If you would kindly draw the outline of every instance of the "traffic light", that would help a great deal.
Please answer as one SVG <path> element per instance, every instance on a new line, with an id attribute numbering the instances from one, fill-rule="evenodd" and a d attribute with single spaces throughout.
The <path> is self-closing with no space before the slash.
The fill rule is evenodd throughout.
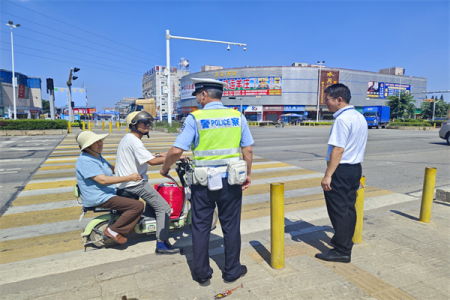
<path id="1" fill-rule="evenodd" d="M 49 92 L 54 90 L 54 83 L 52 78 L 48 78 L 46 79 L 47 85 L 47 93 L 49 93 Z"/>
<path id="2" fill-rule="evenodd" d="M 71 104 L 71 108 L 74 108 L 74 101 L 72 101 Z"/>
<path id="3" fill-rule="evenodd" d="M 80 71 L 80 68 L 78 68 L 74 67 L 73 71 L 74 73 Z"/>

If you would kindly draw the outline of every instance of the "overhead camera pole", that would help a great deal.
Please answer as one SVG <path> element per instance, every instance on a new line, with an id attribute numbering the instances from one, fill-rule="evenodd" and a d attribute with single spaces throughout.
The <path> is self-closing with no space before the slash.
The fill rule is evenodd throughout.
<path id="1" fill-rule="evenodd" d="M 20 27 L 20 24 L 13 25 L 13 21 L 9 21 L 6 25 L 10 26 L 11 28 L 11 43 L 12 63 L 12 78 L 13 98 L 13 106 L 14 112 L 13 110 L 14 116 L 14 120 L 18 119 L 17 118 L 16 99 L 16 93 L 17 81 L 15 76 L 14 63 L 14 59 L 13 40 L 13 28 L 17 28 Z"/>
<path id="2" fill-rule="evenodd" d="M 167 84 L 168 88 L 168 121 L 170 125 L 172 122 L 172 108 L 171 101 L 172 99 L 170 81 L 170 45 L 169 40 L 172 39 L 178 39 L 195 41 L 206 42 L 226 44 L 228 45 L 227 49 L 229 52 L 230 48 L 230 45 L 235 45 L 239 46 L 244 47 L 243 50 L 246 51 L 246 48 L 247 44 L 241 43 L 229 42 L 212 40 L 193 38 L 177 36 L 171 36 L 168 29 L 167 31 L 166 29 L 166 61 L 167 65 L 166 68 L 168 72 Z"/>

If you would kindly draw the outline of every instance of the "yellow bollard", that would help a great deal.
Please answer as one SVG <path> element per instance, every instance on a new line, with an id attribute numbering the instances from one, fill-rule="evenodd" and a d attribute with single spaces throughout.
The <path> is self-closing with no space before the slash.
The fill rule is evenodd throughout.
<path id="1" fill-rule="evenodd" d="M 431 211 L 434 193 L 435 184 L 437 168 L 428 168 L 428 166 L 425 170 L 425 174 L 423 188 L 422 200 L 420 212 L 420 216 L 419 221 L 424 222 L 430 222 Z"/>
<path id="2" fill-rule="evenodd" d="M 109 132 L 112 133 L 112 123 L 110 120 L 109 125 Z"/>
<path id="3" fill-rule="evenodd" d="M 126 128 L 126 132 L 128 133 L 129 132 L 129 128 L 127 126 Z"/>
<path id="4" fill-rule="evenodd" d="M 362 176 L 360 180 L 361 188 L 357 190 L 356 194 L 357 196 L 355 206 L 357 219 L 354 234 L 352 241 L 355 243 L 360 243 L 362 242 L 363 222 L 364 202 L 365 186 L 365 176 Z"/>
<path id="5" fill-rule="evenodd" d="M 68 133 L 71 133 L 71 124 L 72 123 L 68 122 Z"/>
<path id="6" fill-rule="evenodd" d="M 85 131 L 85 122 L 83 120 L 82 127 L 83 131 Z"/>
<path id="7" fill-rule="evenodd" d="M 88 121 L 88 130 L 91 131 L 91 121 Z"/>
<path id="8" fill-rule="evenodd" d="M 106 122 L 102 121 L 102 128 L 104 132 L 105 130 L 105 123 Z"/>
<path id="9" fill-rule="evenodd" d="M 434 123 L 434 125 L 433 129 L 437 128 L 436 127 L 436 123 Z"/>
<path id="10" fill-rule="evenodd" d="M 116 122 L 116 126 L 118 131 L 120 131 L 120 126 L 119 122 Z"/>
<path id="11" fill-rule="evenodd" d="M 275 269 L 282 269 L 284 266 L 284 183 L 271 183 L 270 187 L 271 229 L 271 257 L 270 259 L 271 267 Z"/>

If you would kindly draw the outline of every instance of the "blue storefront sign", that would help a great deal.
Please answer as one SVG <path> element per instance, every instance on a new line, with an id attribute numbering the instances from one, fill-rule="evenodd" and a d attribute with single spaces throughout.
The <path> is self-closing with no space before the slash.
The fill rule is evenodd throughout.
<path id="1" fill-rule="evenodd" d="M 303 105 L 285 105 L 284 107 L 284 111 L 287 112 L 296 112 L 305 111 L 305 106 Z"/>

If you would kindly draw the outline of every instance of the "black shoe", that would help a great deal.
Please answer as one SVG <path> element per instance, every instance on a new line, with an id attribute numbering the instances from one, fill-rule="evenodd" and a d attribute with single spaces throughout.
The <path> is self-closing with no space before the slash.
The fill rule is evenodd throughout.
<path id="1" fill-rule="evenodd" d="M 157 247 L 155 251 L 156 254 L 172 254 L 181 253 L 183 250 L 183 248 L 179 247 L 173 247 L 169 242 L 165 241 L 166 242 L 157 242 Z"/>
<path id="2" fill-rule="evenodd" d="M 228 280 L 224 279 L 224 282 L 227 283 L 232 283 L 236 281 L 240 278 L 245 276 L 247 274 L 247 270 L 248 271 L 246 266 L 245 265 L 241 265 L 241 275 L 237 278 L 233 280 Z"/>
<path id="3" fill-rule="evenodd" d="M 209 286 L 211 283 L 210 278 L 211 280 L 212 276 L 211 274 L 208 278 L 202 279 L 198 278 L 194 276 L 194 280 L 199 283 L 200 286 Z"/>
<path id="4" fill-rule="evenodd" d="M 338 253 L 335 249 L 332 249 L 327 252 L 323 253 L 319 253 L 315 255 L 316 258 L 327 261 L 337 262 L 350 263 L 351 261 L 351 257 L 348 255 L 342 255 Z"/>

